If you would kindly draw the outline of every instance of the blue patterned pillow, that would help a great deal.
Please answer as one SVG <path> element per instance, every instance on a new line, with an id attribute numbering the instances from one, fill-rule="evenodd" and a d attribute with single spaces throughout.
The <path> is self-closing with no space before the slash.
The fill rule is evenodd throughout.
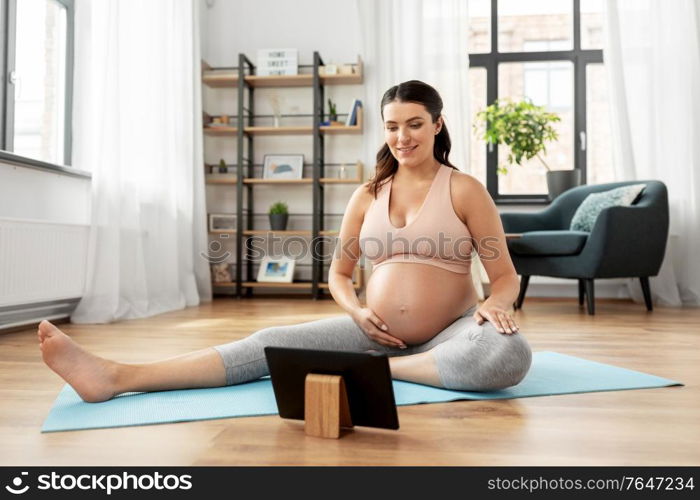
<path id="1" fill-rule="evenodd" d="M 591 232 L 598 216 L 603 209 L 614 206 L 629 206 L 636 200 L 647 184 L 639 184 L 629 185 L 598 193 L 591 193 L 586 197 L 576 211 L 571 221 L 570 230 Z"/>

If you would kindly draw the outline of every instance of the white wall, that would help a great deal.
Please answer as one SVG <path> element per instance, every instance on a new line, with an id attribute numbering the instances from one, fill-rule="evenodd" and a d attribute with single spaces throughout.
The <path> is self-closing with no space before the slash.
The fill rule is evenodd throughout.
<path id="1" fill-rule="evenodd" d="M 241 1 L 237 0 L 202 0 L 207 12 L 201 32 L 203 36 L 203 51 L 209 63 L 218 66 L 236 66 L 238 52 L 246 53 L 253 61 L 258 48 L 298 48 L 300 64 L 311 64 L 313 51 L 318 50 L 327 61 L 352 62 L 360 52 L 361 43 L 356 6 L 353 0 L 297 0 L 293 1 L 271 0 Z"/>
<path id="2" fill-rule="evenodd" d="M 90 179 L 74 177 L 30 168 L 0 163 L 0 218 L 25 219 L 56 223 L 90 225 Z"/>
<path id="3" fill-rule="evenodd" d="M 88 239 L 90 220 L 90 179 L 4 163 L 0 163 L 0 241 L 2 248 L 0 255 L 0 306 L 14 306 L 0 313 L 0 328 L 17 326 L 39 321 L 43 318 L 55 319 L 68 316 L 74 307 L 76 298 L 81 296 L 85 283 Z M 48 303 L 38 309 L 35 305 L 42 302 Z M 23 304 L 34 304 L 26 309 Z"/>

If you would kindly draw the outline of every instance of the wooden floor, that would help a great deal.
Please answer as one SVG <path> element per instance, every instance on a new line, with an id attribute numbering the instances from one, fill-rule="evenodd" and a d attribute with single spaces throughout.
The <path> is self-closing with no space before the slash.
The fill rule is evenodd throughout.
<path id="1" fill-rule="evenodd" d="M 401 429 L 395 432 L 361 427 L 337 441 L 305 437 L 302 421 L 285 421 L 276 416 L 241 418 L 42 434 L 39 430 L 63 382 L 42 363 L 33 330 L 0 335 L 0 465 L 700 465 L 700 309 L 658 309 L 648 314 L 643 306 L 626 301 L 598 300 L 595 317 L 588 316 L 573 300 L 528 299 L 517 318 L 534 351 L 550 350 L 666 377 L 686 383 L 684 387 L 566 395 L 498 401 L 468 401 L 398 407 Z M 152 318 L 107 325 L 63 325 L 65 331 L 94 353 L 127 362 L 151 361 L 243 337 L 262 327 L 314 320 L 343 312 L 332 301 L 297 299 L 218 299 L 214 303 Z"/>

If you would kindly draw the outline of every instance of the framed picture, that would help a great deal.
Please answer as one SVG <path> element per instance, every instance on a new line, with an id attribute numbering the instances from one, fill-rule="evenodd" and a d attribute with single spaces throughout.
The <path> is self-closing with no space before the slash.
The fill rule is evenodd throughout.
<path id="1" fill-rule="evenodd" d="M 302 179 L 304 159 L 304 154 L 294 155 L 291 154 L 287 155 L 264 155 L 263 179 Z"/>
<path id="2" fill-rule="evenodd" d="M 257 282 L 281 282 L 290 283 L 293 281 L 293 277 L 295 264 L 295 260 L 285 257 L 276 257 L 264 256 L 258 271 Z"/>
<path id="3" fill-rule="evenodd" d="M 209 216 L 209 232 L 225 232 L 232 231 L 236 230 L 237 226 L 237 219 L 235 214 L 220 214 L 211 213 Z"/>

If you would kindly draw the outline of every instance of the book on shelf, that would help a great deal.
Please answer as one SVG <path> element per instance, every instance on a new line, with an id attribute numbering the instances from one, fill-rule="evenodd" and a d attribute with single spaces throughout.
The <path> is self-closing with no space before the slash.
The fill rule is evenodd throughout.
<path id="1" fill-rule="evenodd" d="M 357 125 L 357 119 L 358 109 L 362 106 L 362 102 L 358 99 L 354 99 L 346 120 L 345 125 L 348 126 L 353 126 Z"/>

